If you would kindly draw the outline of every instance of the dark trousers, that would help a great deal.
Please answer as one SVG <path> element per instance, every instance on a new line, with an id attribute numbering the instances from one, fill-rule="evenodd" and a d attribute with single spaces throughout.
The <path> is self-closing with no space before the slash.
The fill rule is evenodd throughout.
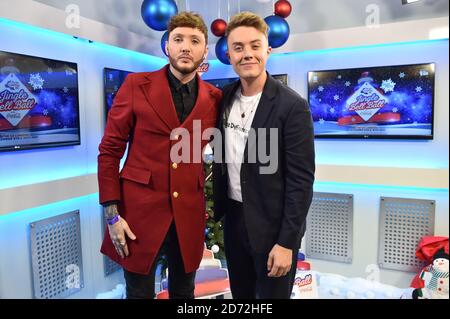
<path id="1" fill-rule="evenodd" d="M 225 217 L 224 234 L 224 243 L 230 283 L 231 292 L 234 299 L 289 299 L 292 291 L 295 277 L 297 253 L 298 248 L 293 250 L 293 263 L 290 271 L 287 275 L 280 277 L 268 277 L 267 262 L 270 251 L 263 253 L 255 253 L 250 246 L 247 229 L 245 224 L 243 207 L 242 203 L 233 200 L 229 200 L 228 210 Z"/>
<path id="2" fill-rule="evenodd" d="M 185 273 L 184 267 L 175 226 L 173 221 L 168 232 L 158 255 L 165 254 L 167 258 L 169 275 L 168 282 L 169 299 L 194 299 L 195 277 L 196 272 Z M 124 275 L 126 283 L 126 287 L 127 299 L 155 299 L 155 272 L 158 258 L 157 256 L 151 268 L 150 273 L 146 275 L 130 272 L 124 269 Z"/>

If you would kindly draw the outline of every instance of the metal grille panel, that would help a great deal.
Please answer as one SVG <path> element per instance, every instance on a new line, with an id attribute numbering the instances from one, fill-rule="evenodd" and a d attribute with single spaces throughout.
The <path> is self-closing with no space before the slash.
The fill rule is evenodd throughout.
<path id="1" fill-rule="evenodd" d="M 353 195 L 349 194 L 323 193 L 315 192 L 313 198 L 307 219 L 307 227 L 306 236 L 307 240 L 306 247 L 306 253 L 308 257 L 339 262 L 348 263 L 352 263 L 353 245 Z"/>
<path id="2" fill-rule="evenodd" d="M 388 269 L 416 272 L 426 265 L 415 256 L 417 245 L 422 237 L 434 234 L 435 206 L 435 202 L 431 200 L 380 197 L 380 228 L 378 262 L 380 267 Z"/>
<path id="3" fill-rule="evenodd" d="M 104 273 L 105 277 L 106 277 L 112 274 L 121 269 L 121 266 L 107 256 L 103 254 L 103 259 Z M 103 239 L 105 234 L 106 228 L 105 216 L 104 215 L 103 208 L 101 208 L 101 224 L 102 232 L 101 230 L 102 237 Z"/>
<path id="4" fill-rule="evenodd" d="M 59 215 L 30 223 L 31 256 L 34 291 L 34 297 L 38 299 L 51 299 L 64 298 L 80 290 L 83 286 L 83 275 L 81 243 L 80 220 L 79 211 L 74 211 L 68 213 Z"/>

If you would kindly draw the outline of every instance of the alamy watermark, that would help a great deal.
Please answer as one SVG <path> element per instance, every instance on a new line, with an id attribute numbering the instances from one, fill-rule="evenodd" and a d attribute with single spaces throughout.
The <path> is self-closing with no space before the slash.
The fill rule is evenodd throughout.
<path id="1" fill-rule="evenodd" d="M 201 120 L 194 120 L 193 125 L 192 134 L 185 128 L 179 128 L 173 129 L 170 135 L 170 139 L 177 142 L 172 145 L 170 152 L 170 158 L 173 163 L 200 163 L 205 150 L 201 146 L 203 141 L 211 141 L 209 144 L 214 151 L 213 158 L 216 163 L 260 163 L 260 174 L 272 174 L 276 172 L 278 168 L 278 128 L 258 128 L 257 131 L 252 128 L 247 130 L 246 147 L 246 158 L 237 158 L 228 154 L 223 155 L 224 138 L 220 130 L 216 128 L 206 128 L 201 134 Z M 244 144 L 239 147 L 245 147 Z"/>
<path id="2" fill-rule="evenodd" d="M 367 5 L 365 10 L 368 14 L 366 18 L 365 23 L 366 27 L 371 28 L 379 28 L 380 26 L 380 9 L 379 5 L 375 4 L 370 4 L 368 5 Z"/>
<path id="3" fill-rule="evenodd" d="M 65 20 L 65 24 L 68 29 L 78 29 L 81 27 L 80 20 L 80 9 L 78 5 L 74 4 L 70 4 L 66 6 L 65 11 L 67 15 Z"/>
<path id="4" fill-rule="evenodd" d="M 79 289 L 80 287 L 80 269 L 78 265 L 74 264 L 70 264 L 66 266 L 66 273 L 68 273 L 68 274 L 65 281 L 65 285 L 67 289 Z"/>

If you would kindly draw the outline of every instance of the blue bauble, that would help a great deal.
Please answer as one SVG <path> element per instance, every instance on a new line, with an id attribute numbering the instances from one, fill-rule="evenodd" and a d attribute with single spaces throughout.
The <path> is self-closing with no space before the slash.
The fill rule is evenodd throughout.
<path id="1" fill-rule="evenodd" d="M 226 53 L 227 53 L 227 38 L 225 37 L 221 37 L 216 44 L 215 49 L 216 56 L 221 62 L 225 64 L 230 65 L 230 62 L 228 57 Z"/>
<path id="2" fill-rule="evenodd" d="M 269 34 L 268 36 L 269 44 L 272 48 L 276 48 L 281 46 L 288 40 L 290 31 L 289 26 L 286 20 L 281 17 L 276 15 L 272 15 L 267 17 L 264 19 L 269 28 Z"/>
<path id="3" fill-rule="evenodd" d="M 163 35 L 161 39 L 161 48 L 163 52 L 166 56 L 168 56 L 165 49 L 166 43 L 168 40 L 168 36 L 169 32 L 167 30 Z"/>
<path id="4" fill-rule="evenodd" d="M 178 14 L 178 9 L 176 3 L 172 0 L 144 0 L 141 7 L 141 15 L 145 23 L 151 28 L 158 31 L 162 31 L 167 30 L 167 25 L 169 21 L 172 16 Z"/>

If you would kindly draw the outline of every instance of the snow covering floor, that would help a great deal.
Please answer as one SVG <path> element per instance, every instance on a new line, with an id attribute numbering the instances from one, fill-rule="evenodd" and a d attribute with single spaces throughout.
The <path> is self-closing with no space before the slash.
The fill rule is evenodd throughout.
<path id="1" fill-rule="evenodd" d="M 410 295 L 411 288 L 400 288 L 375 281 L 371 281 L 361 278 L 350 278 L 335 274 L 314 272 L 316 276 L 318 284 L 318 294 L 320 299 L 398 299 L 402 298 L 402 295 Z"/>
<path id="2" fill-rule="evenodd" d="M 336 274 L 314 272 L 318 285 L 318 293 L 319 299 L 395 299 L 406 298 L 401 296 L 404 295 L 411 296 L 412 288 L 400 288 L 361 278 L 349 278 Z M 96 298 L 99 299 L 121 299 L 125 298 L 125 285 L 119 284 L 111 291 L 98 294 Z M 232 296 L 225 296 L 226 300 Z"/>

